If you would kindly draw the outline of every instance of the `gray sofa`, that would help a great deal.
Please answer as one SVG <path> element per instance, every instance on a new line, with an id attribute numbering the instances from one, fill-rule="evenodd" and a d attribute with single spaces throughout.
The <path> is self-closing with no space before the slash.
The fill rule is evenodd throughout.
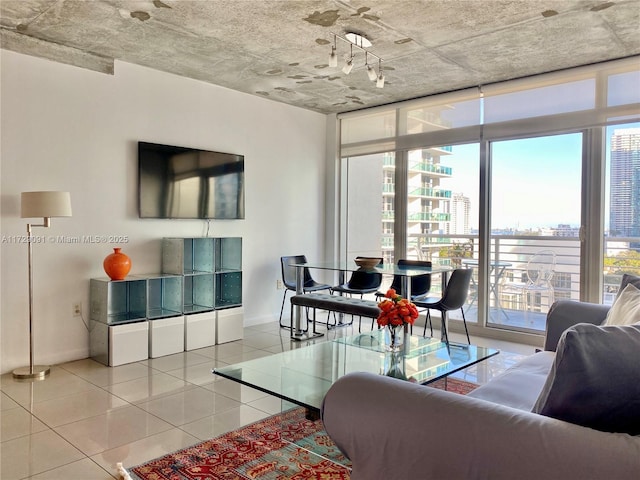
<path id="1" fill-rule="evenodd" d="M 353 465 L 352 480 L 475 479 L 541 480 L 640 479 L 640 436 L 636 430 L 631 433 L 612 433 L 620 430 L 601 431 L 554 417 L 555 413 L 532 413 L 545 408 L 554 409 L 551 399 L 559 388 L 565 391 L 568 384 L 578 392 L 586 383 L 589 387 L 566 402 L 574 406 L 568 413 L 581 412 L 588 416 L 601 408 L 602 397 L 587 389 L 593 387 L 582 375 L 598 377 L 608 383 L 607 372 L 594 374 L 590 369 L 608 366 L 614 389 L 633 384 L 631 398 L 610 407 L 615 416 L 622 412 L 622 428 L 640 423 L 640 327 L 599 327 L 607 316 L 608 306 L 568 301 L 555 302 L 548 316 L 544 351 L 532 355 L 488 383 L 465 396 L 383 376 L 364 373 L 352 373 L 337 380 L 327 393 L 322 410 L 322 418 L 326 431 Z M 568 376 L 561 371 L 580 350 L 573 347 L 571 335 L 601 342 L 601 333 L 592 329 L 606 330 L 607 335 L 623 335 L 622 343 L 628 343 L 627 348 L 604 348 L 599 358 L 595 349 L 587 340 L 582 360 L 592 365 Z M 619 403 L 620 394 L 602 387 L 606 404 L 609 399 Z M 555 362 L 557 345 L 559 360 L 562 354 L 564 362 Z M 628 364 L 628 370 L 619 367 L 620 362 Z M 634 361 L 621 362 L 622 355 Z M 617 378 L 619 371 L 628 378 Z"/>

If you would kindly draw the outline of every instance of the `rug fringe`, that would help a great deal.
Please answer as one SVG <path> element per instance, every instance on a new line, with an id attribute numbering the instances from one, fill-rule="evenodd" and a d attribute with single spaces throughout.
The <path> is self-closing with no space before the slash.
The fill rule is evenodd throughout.
<path id="1" fill-rule="evenodd" d="M 132 480 L 131 476 L 129 474 L 121 462 L 116 463 L 117 471 L 120 480 Z"/>

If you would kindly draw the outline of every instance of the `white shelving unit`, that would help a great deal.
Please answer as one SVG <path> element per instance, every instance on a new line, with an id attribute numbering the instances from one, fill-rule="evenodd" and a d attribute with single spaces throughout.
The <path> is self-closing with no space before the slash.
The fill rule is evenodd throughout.
<path id="1" fill-rule="evenodd" d="M 242 239 L 238 237 L 222 238 L 191 237 L 187 238 L 165 238 L 162 242 L 162 274 L 132 275 L 121 281 L 112 281 L 106 277 L 90 279 L 90 354 L 93 359 L 110 366 L 115 366 L 241 339 L 243 335 L 242 280 Z"/>

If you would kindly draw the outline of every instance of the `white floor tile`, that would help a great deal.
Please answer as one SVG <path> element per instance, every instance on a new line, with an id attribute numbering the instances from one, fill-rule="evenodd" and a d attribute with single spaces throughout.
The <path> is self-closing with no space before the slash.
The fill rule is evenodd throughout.
<path id="1" fill-rule="evenodd" d="M 2 442 L 10 440 L 42 431 L 47 430 L 48 427 L 23 408 L 16 408 L 0 412 L 0 437 Z"/>
<path id="2" fill-rule="evenodd" d="M 29 480 L 112 480 L 116 477 L 105 470 L 89 458 L 84 459 L 50 470 L 40 474 L 29 477 Z"/>
<path id="3" fill-rule="evenodd" d="M 177 393 L 194 387 L 194 385 L 174 376 L 159 372 L 141 378 L 105 387 L 105 389 L 118 397 L 131 403 L 145 401 L 160 397 L 165 395 Z"/>
<path id="4" fill-rule="evenodd" d="M 33 412 L 36 417 L 51 427 L 59 426 L 106 413 L 114 409 L 127 405 L 127 402 L 103 390 L 97 390 L 74 394 L 34 404 Z"/>
<path id="5" fill-rule="evenodd" d="M 244 426 L 258 421 L 269 416 L 269 413 L 256 409 L 247 405 L 240 405 L 239 407 L 228 410 L 222 413 L 207 417 L 184 425 L 179 427 L 188 433 L 202 440 L 207 440 L 237 429 Z"/>
<path id="6" fill-rule="evenodd" d="M 149 368 L 142 362 L 133 363 L 114 367 L 106 367 L 98 362 L 90 359 L 86 359 L 64 364 L 61 367 L 98 386 L 102 387 L 119 383 L 142 377 L 148 376 L 149 372 Z"/>
<path id="7" fill-rule="evenodd" d="M 130 406 L 111 411 L 104 414 L 61 426 L 53 429 L 86 455 L 91 456 L 106 450 L 136 441 L 163 431 L 170 430 L 173 426 L 135 406 Z"/>
<path id="8" fill-rule="evenodd" d="M 1 458 L 0 477 L 4 480 L 16 480 L 35 475 L 60 466 L 82 459 L 83 454 L 56 433 L 50 430 L 40 432 L 1 443 Z"/>
<path id="9" fill-rule="evenodd" d="M 164 432 L 150 436 L 138 441 L 105 451 L 99 454 L 93 456 L 90 458 L 108 472 L 116 472 L 116 464 L 121 461 L 124 467 L 128 469 L 151 460 L 198 443 L 201 440 L 177 428 L 175 428 Z"/>
<path id="10" fill-rule="evenodd" d="M 150 401 L 139 403 L 140 408 L 170 423 L 175 426 L 180 426 L 208 416 L 238 407 L 240 403 L 222 395 L 207 390 L 202 388 L 196 388 Z"/>

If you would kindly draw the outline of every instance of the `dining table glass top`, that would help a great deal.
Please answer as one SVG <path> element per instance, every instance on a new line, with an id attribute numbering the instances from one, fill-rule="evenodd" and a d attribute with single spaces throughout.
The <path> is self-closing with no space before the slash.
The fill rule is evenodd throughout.
<path id="1" fill-rule="evenodd" d="M 395 264 L 385 264 L 370 268 L 364 268 L 359 266 L 352 260 L 340 261 L 312 262 L 293 264 L 297 267 L 304 267 L 323 270 L 355 272 L 356 271 L 364 271 L 372 273 L 378 273 L 390 275 L 396 275 L 409 277 L 430 274 L 449 272 L 453 270 L 452 266 L 446 263 L 432 262 L 432 267 L 408 266 L 403 266 Z"/>

